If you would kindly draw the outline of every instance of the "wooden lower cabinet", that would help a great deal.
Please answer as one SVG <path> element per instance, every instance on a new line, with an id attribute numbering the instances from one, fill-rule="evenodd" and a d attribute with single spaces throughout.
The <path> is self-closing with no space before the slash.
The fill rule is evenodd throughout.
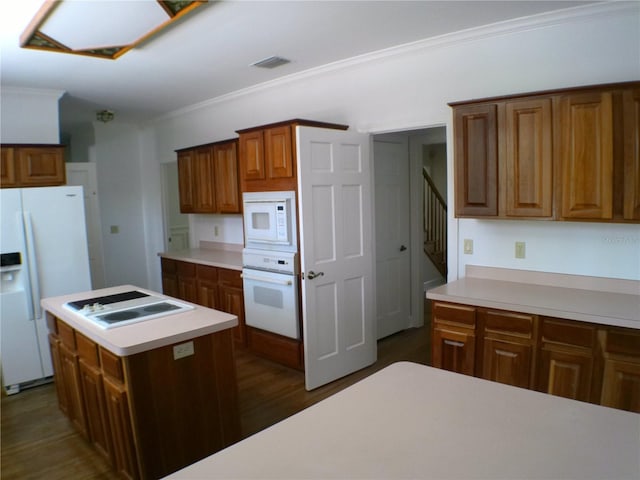
<path id="1" fill-rule="evenodd" d="M 244 319 L 245 314 L 243 288 L 243 284 L 241 276 L 241 272 L 225 269 L 218 269 L 218 305 L 219 309 L 225 312 L 233 314 L 238 317 L 238 326 L 233 329 L 234 338 L 237 344 L 243 345 L 247 345 L 247 330 Z"/>
<path id="2" fill-rule="evenodd" d="M 582 322 L 438 301 L 434 301 L 432 307 L 432 366 L 485 379 L 573 399 L 640 413 L 640 331 L 628 328 L 613 327 Z"/>
<path id="3" fill-rule="evenodd" d="M 81 434 L 85 436 L 124 479 L 159 479 L 240 440 L 240 425 L 232 334 L 230 329 L 190 339 L 195 354 L 175 360 L 172 344 L 121 358 L 75 330 L 61 320 L 47 312 L 55 380 L 60 408 Z"/>
<path id="4" fill-rule="evenodd" d="M 433 331 L 432 362 L 433 366 L 455 372 L 474 376 L 475 370 L 475 348 L 476 338 L 475 334 L 476 316 L 476 308 L 468 306 L 435 302 L 433 306 Z"/>

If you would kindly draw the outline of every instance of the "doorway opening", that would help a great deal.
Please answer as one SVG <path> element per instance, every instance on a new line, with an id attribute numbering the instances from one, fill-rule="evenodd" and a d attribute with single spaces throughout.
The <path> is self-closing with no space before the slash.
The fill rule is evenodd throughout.
<path id="1" fill-rule="evenodd" d="M 375 184 L 377 337 L 380 339 L 406 329 L 424 326 L 430 317 L 425 296 L 426 290 L 446 282 L 447 212 L 447 158 L 445 125 L 421 129 L 373 135 L 374 178 Z"/>

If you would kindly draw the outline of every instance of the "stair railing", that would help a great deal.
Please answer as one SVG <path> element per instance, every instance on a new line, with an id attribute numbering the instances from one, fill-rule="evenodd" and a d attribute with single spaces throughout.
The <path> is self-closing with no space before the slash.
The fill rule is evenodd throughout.
<path id="1" fill-rule="evenodd" d="M 424 251 L 442 275 L 446 278 L 447 268 L 447 205 L 427 171 L 426 168 L 423 168 L 424 188 L 423 208 L 424 216 Z"/>

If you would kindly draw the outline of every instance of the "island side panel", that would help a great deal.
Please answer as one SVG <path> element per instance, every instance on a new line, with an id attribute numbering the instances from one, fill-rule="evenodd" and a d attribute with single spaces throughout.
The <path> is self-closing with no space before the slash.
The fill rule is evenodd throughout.
<path id="1" fill-rule="evenodd" d="M 240 439 L 240 426 L 235 365 L 232 333 L 229 329 L 176 344 L 125 357 L 125 369 L 131 397 L 130 399 L 142 478 L 153 479 L 162 477 L 226 447 Z"/>

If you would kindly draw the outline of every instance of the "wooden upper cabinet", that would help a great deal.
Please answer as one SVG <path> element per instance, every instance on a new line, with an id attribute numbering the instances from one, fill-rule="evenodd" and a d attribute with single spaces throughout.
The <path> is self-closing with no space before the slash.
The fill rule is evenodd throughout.
<path id="1" fill-rule="evenodd" d="M 591 93 L 581 93 L 562 95 L 560 99 L 560 113 L 557 125 L 560 139 L 559 152 L 561 183 L 561 217 L 571 219 L 611 219 L 613 215 L 613 110 L 612 93 L 608 91 L 598 91 Z"/>
<path id="2" fill-rule="evenodd" d="M 454 112 L 455 150 L 455 211 L 457 216 L 498 216 L 498 191 L 497 108 L 495 104 L 481 104 L 457 107 Z"/>
<path id="3" fill-rule="evenodd" d="M 505 155 L 501 155 L 502 162 L 499 197 L 505 200 L 504 210 L 507 216 L 526 217 L 551 217 L 553 212 L 553 177 L 552 104 L 549 98 L 505 102 L 505 128 L 499 132 L 504 138 Z"/>
<path id="4" fill-rule="evenodd" d="M 229 140 L 178 151 L 178 166 L 180 209 L 182 213 L 241 213 L 241 208 L 238 178 L 237 149 L 237 140 Z"/>
<path id="5" fill-rule="evenodd" d="M 64 161 L 64 147 L 55 145 L 3 145 L 1 149 L 0 176 L 0 186 L 5 187 L 35 187 L 64 185 L 66 181 L 66 173 Z"/>
<path id="6" fill-rule="evenodd" d="M 220 213 L 237 213 L 241 212 L 241 208 L 239 186 L 237 152 L 237 141 L 232 141 L 222 144 L 214 145 L 213 149 L 214 161 L 215 195 L 215 202 Z"/>
<path id="7" fill-rule="evenodd" d="M 299 119 L 295 119 L 236 131 L 239 135 L 239 160 L 240 184 L 242 192 L 297 190 L 297 172 L 295 134 L 297 126 L 307 126 L 345 130 L 349 126 Z"/>
<path id="8" fill-rule="evenodd" d="M 624 189 L 623 216 L 625 220 L 640 220 L 640 87 L 627 89 L 623 93 L 624 139 Z"/>

